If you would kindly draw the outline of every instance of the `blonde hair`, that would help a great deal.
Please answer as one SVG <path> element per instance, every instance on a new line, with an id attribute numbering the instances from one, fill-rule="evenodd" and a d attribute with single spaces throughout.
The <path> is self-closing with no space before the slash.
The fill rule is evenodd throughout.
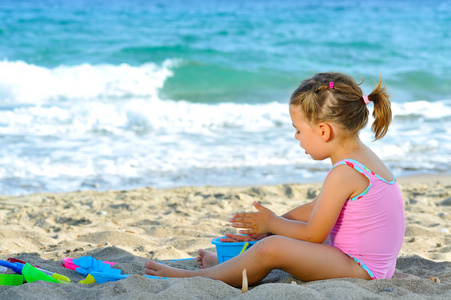
<path id="1" fill-rule="evenodd" d="M 291 96 L 290 105 L 298 105 L 310 122 L 316 123 L 325 122 L 332 122 L 340 125 L 352 135 L 357 135 L 360 130 L 365 127 L 368 121 L 369 111 L 364 100 L 362 91 L 355 79 L 347 75 L 340 73 L 318 73 L 312 77 L 303 81 Z M 386 134 L 392 118 L 389 96 L 384 85 L 383 87 L 381 77 L 379 83 L 376 87 L 368 96 L 368 100 L 374 103 L 373 116 L 375 119 L 372 125 L 372 130 L 375 134 L 375 140 L 382 138 Z M 330 82 L 333 82 L 333 88 L 328 87 Z"/>

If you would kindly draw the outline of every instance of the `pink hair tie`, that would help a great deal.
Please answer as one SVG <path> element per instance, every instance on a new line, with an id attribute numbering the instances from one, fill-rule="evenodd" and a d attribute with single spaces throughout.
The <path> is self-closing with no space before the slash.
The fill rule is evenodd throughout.
<path id="1" fill-rule="evenodd" d="M 334 89 L 334 82 L 329 82 L 329 87 L 330 89 Z"/>
<path id="2" fill-rule="evenodd" d="M 362 97 L 364 101 L 364 102 L 366 105 L 370 103 L 370 101 L 368 97 L 368 95 L 363 95 Z"/>

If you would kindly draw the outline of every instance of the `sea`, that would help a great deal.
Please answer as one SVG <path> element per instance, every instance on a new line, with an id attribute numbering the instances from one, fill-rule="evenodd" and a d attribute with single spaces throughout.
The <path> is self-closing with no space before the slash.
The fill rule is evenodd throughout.
<path id="1" fill-rule="evenodd" d="M 237 186 L 315 182 L 321 182 L 332 165 L 329 161 L 313 161 L 298 145 L 288 111 L 289 97 L 302 80 L 319 72 L 345 72 L 360 82 L 365 93 L 369 93 L 382 77 L 390 92 L 394 117 L 386 137 L 375 142 L 369 127 L 362 130 L 360 138 L 383 159 L 396 177 L 418 174 L 451 174 L 451 1 L 425 0 L 332 1 L 244 0 L 169 0 L 165 1 L 125 0 L 0 0 L 0 194 L 6 195 L 87 190 L 125 190 L 144 187 L 171 188 L 182 186 Z"/>

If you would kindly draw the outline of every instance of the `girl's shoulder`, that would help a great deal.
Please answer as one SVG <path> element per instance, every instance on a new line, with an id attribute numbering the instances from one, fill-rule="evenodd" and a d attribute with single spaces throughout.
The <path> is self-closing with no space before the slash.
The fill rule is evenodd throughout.
<path id="1" fill-rule="evenodd" d="M 348 200 L 359 194 L 367 188 L 370 182 L 370 178 L 366 176 L 360 172 L 356 172 L 355 166 L 357 166 L 353 161 L 344 160 L 334 165 L 328 174 L 323 185 L 323 189 L 331 190 L 335 193 L 339 190 L 345 192 Z"/>
<path id="2" fill-rule="evenodd" d="M 360 173 L 366 177 L 370 180 L 370 176 L 374 176 L 384 181 L 388 182 L 393 182 L 395 178 L 389 168 L 381 161 L 379 159 L 375 160 L 369 160 L 363 163 L 354 159 L 345 159 L 338 162 L 333 166 L 331 170 L 335 168 L 340 165 L 345 165 L 350 167 Z"/>

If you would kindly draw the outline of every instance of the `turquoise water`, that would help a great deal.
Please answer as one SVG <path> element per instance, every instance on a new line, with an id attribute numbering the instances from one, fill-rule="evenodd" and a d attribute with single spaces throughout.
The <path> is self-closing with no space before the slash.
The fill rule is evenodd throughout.
<path id="1" fill-rule="evenodd" d="M 347 72 L 359 81 L 364 78 L 363 89 L 368 93 L 381 74 L 391 91 L 395 119 L 387 137 L 371 146 L 385 159 L 397 176 L 418 172 L 449 172 L 451 113 L 451 4 L 447 1 L 320 1 L 200 1 L 25 1 L 1 0 L 0 5 L 0 180 L 0 193 L 7 194 L 84 189 L 130 188 L 143 186 L 170 187 L 185 185 L 205 185 L 272 184 L 321 180 L 329 167 L 328 162 L 314 162 L 302 153 L 294 139 L 286 104 L 291 93 L 302 79 L 322 71 Z M 368 142 L 372 140 L 369 129 L 361 133 Z"/>

